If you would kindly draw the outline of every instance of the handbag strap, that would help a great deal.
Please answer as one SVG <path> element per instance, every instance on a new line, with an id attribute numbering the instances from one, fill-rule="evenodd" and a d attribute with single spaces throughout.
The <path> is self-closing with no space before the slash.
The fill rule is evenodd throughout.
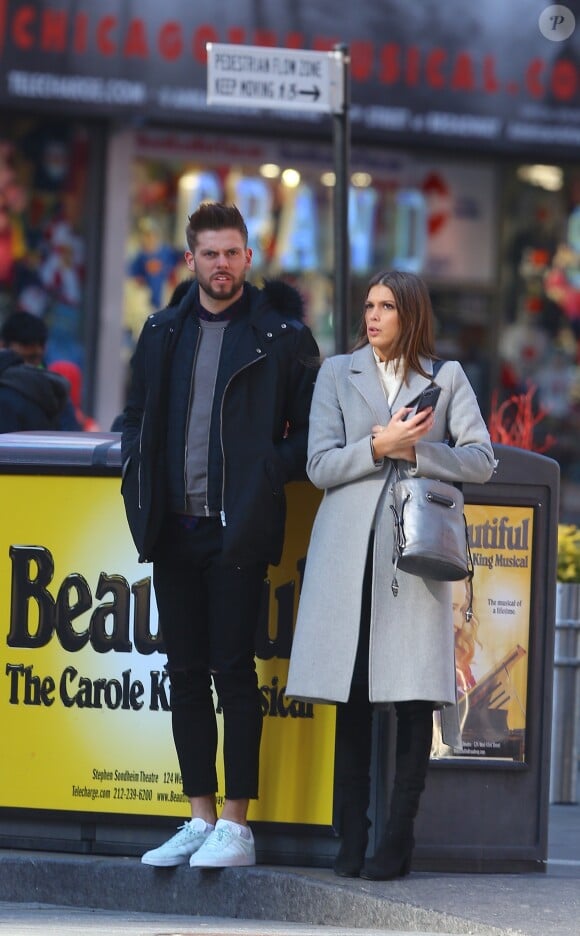
<path id="1" fill-rule="evenodd" d="M 473 614 L 473 603 L 474 593 L 473 589 L 474 565 L 469 540 L 467 519 L 464 512 L 463 517 L 465 528 L 465 533 L 466 551 L 468 572 L 467 579 L 468 601 L 465 616 L 467 622 L 471 621 Z M 432 383 L 439 372 L 447 361 L 440 359 L 433 362 L 433 366 Z M 455 447 L 455 441 L 449 434 L 447 444 L 451 447 Z M 463 490 L 463 485 L 460 481 L 453 484 L 461 491 Z"/>
<path id="2" fill-rule="evenodd" d="M 440 360 L 433 360 L 432 363 L 433 370 L 431 380 L 430 386 L 435 385 L 435 379 L 437 375 L 446 362 L 445 360 L 438 359 Z M 420 394 L 413 400 L 412 400 L 410 405 L 414 405 L 419 398 Z"/>
<path id="3" fill-rule="evenodd" d="M 465 529 L 466 552 L 468 573 L 467 578 L 468 583 L 467 587 L 468 599 L 467 607 L 465 611 L 465 620 L 469 623 L 473 617 L 473 607 L 474 591 L 473 586 L 474 572 L 475 570 L 469 540 L 469 536 L 467 520 L 464 512 L 463 517 Z"/>
<path id="4" fill-rule="evenodd" d="M 432 384 L 435 378 L 439 372 L 446 362 L 445 360 L 440 359 L 433 361 L 433 365 Z"/>
<path id="5" fill-rule="evenodd" d="M 394 596 L 398 596 L 399 588 L 397 577 L 398 558 L 396 546 L 404 545 L 404 531 L 402 511 L 400 517 L 392 504 L 391 506 L 394 519 L 394 529 L 395 537 L 393 549 L 394 572 L 391 587 Z M 468 601 L 465 613 L 466 620 L 469 622 L 473 616 L 473 590 L 474 566 L 469 540 L 467 520 L 463 512 L 463 517 L 465 528 L 465 537 L 468 573 L 467 577 L 468 587 Z M 439 372 L 447 361 L 440 359 L 433 361 L 432 385 Z M 401 480 L 397 461 L 393 459 L 393 464 L 397 481 Z M 454 448 L 454 440 L 449 435 L 448 444 Z M 462 484 L 458 482 L 454 485 L 462 491 Z"/>

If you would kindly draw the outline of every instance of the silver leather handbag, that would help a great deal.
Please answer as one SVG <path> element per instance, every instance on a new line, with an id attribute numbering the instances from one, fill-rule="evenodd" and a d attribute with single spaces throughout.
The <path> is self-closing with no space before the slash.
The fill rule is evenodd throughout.
<path id="1" fill-rule="evenodd" d="M 454 581 L 473 577 L 473 566 L 464 511 L 464 500 L 462 492 L 452 484 L 425 478 L 399 478 L 394 483 L 392 488 L 393 502 L 390 506 L 394 521 L 393 571 L 392 590 L 396 597 L 399 590 L 397 575 L 398 568 L 409 574 L 440 581 Z"/>

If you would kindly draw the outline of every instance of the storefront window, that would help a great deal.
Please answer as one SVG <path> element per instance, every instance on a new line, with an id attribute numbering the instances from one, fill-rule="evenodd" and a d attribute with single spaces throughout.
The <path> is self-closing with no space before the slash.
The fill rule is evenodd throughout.
<path id="1" fill-rule="evenodd" d="M 332 188 L 320 181 L 321 171 L 326 168 L 328 156 L 323 150 L 309 165 L 298 159 L 284 159 L 274 146 L 257 142 L 194 137 L 150 131 L 138 135 L 136 159 L 133 164 L 124 320 L 127 341 L 126 354 L 130 354 L 146 316 L 168 302 L 176 285 L 190 274 L 183 261 L 187 218 L 202 201 L 215 200 L 235 203 L 243 214 L 248 228 L 253 257 L 250 279 L 258 283 L 265 277 L 281 277 L 297 286 L 304 296 L 308 319 L 326 352 L 333 350 L 332 311 Z"/>
<path id="2" fill-rule="evenodd" d="M 146 316 L 168 302 L 177 283 L 190 275 L 183 261 L 186 219 L 202 200 L 222 200 L 236 203 L 245 217 L 254 254 L 250 279 L 258 283 L 265 277 L 280 277 L 298 287 L 305 301 L 306 316 L 324 355 L 335 352 L 333 225 L 333 188 L 335 180 L 331 145 L 217 137 L 148 129 L 137 132 L 132 174 L 124 304 L 125 364 L 129 359 Z M 486 349 L 491 315 L 489 296 L 496 281 L 496 175 L 492 165 L 457 163 L 422 159 L 408 153 L 353 148 L 349 198 L 349 224 L 351 283 L 349 334 L 356 333 L 369 277 L 378 270 L 394 266 L 424 275 L 430 286 L 438 313 L 438 340 L 444 352 L 473 356 L 473 371 L 485 392 L 488 363 Z"/>
<path id="3" fill-rule="evenodd" d="M 562 513 L 567 519 L 577 521 L 580 516 L 580 373 L 579 362 L 580 310 L 580 170 L 556 165 L 522 164 L 512 169 L 507 176 L 503 232 L 502 309 L 504 326 L 498 352 L 500 365 L 496 400 L 498 405 L 507 400 L 528 394 L 532 405 L 525 417 L 534 422 L 532 447 L 559 461 L 562 474 Z M 508 426 L 515 410 L 507 408 L 506 419 Z"/>
<path id="4" fill-rule="evenodd" d="M 43 318 L 48 326 L 49 336 L 46 352 L 46 364 L 63 359 L 77 365 L 82 371 L 85 366 L 85 299 L 84 290 L 86 259 L 86 203 L 89 156 L 88 133 L 83 126 L 70 122 L 4 116 L 0 133 L 0 322 L 13 312 L 28 311 Z"/>

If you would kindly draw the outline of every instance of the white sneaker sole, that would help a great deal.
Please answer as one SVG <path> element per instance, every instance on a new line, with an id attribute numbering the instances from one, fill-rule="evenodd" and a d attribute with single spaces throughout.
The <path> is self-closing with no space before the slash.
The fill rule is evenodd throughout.
<path id="1" fill-rule="evenodd" d="M 255 856 L 241 856 L 230 859 L 216 859 L 213 862 L 211 858 L 206 859 L 202 857 L 199 862 L 192 863 L 190 860 L 190 866 L 193 868 L 211 868 L 242 867 L 254 866 L 256 863 Z M 194 853 L 194 858 L 196 857 Z"/>
<path id="2" fill-rule="evenodd" d="M 174 857 L 162 858 L 164 857 L 154 857 L 150 858 L 145 855 L 141 857 L 141 863 L 149 866 L 158 867 L 176 867 L 184 864 L 188 864 L 190 860 L 190 856 Z"/>

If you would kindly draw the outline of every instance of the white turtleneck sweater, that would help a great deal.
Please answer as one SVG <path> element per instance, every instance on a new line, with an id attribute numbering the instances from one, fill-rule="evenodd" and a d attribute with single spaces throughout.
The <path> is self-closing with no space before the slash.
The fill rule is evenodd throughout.
<path id="1" fill-rule="evenodd" d="M 382 362 L 373 348 L 373 353 L 377 366 L 378 371 L 389 406 L 390 407 L 394 401 L 401 387 L 403 380 L 404 365 L 402 360 L 397 361 L 393 360 Z M 395 373 L 395 368 L 398 363 L 398 368 Z"/>

